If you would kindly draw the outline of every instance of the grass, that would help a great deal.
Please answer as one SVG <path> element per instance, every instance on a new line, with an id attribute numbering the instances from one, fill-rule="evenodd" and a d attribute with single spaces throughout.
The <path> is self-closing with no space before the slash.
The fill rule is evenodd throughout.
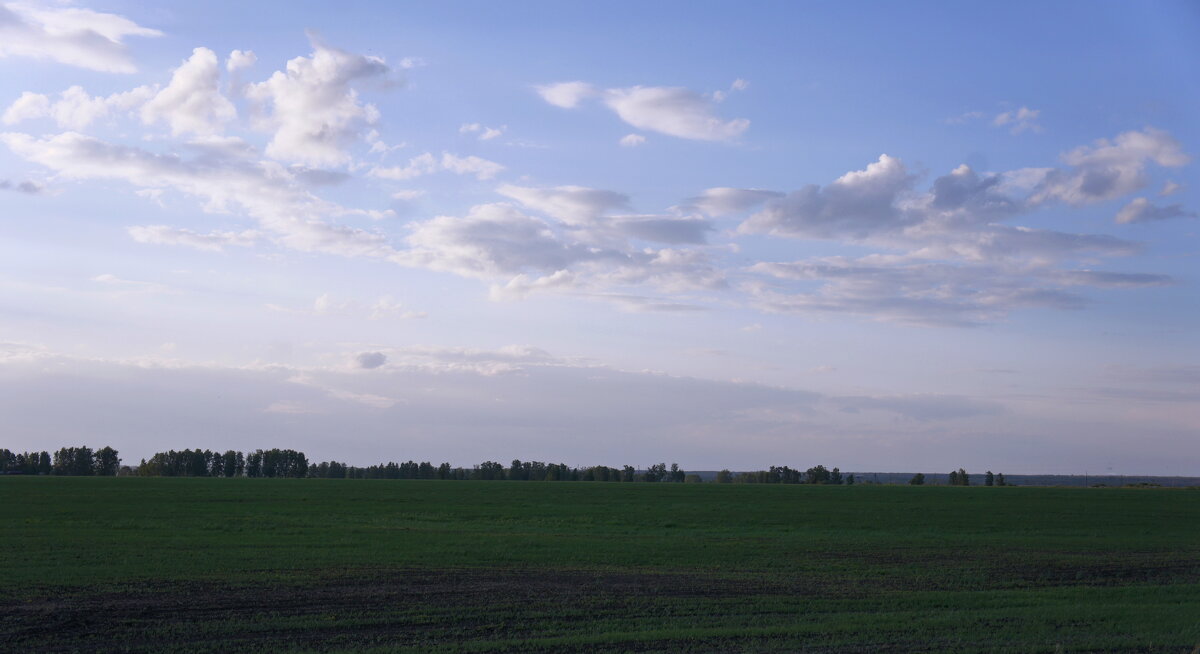
<path id="1" fill-rule="evenodd" d="M 0 650 L 27 651 L 571 651 L 1193 651 L 1200 643 L 1200 492 L 1166 489 L 951 488 L 325 480 L 109 478 L 0 478 Z"/>

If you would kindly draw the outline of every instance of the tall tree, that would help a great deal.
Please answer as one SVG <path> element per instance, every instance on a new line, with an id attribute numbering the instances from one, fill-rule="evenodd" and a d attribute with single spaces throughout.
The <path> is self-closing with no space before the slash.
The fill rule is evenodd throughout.
<path id="1" fill-rule="evenodd" d="M 116 476 L 120 467 L 120 460 L 117 451 L 109 446 L 105 446 L 94 453 L 94 471 L 96 475 L 105 476 Z"/>

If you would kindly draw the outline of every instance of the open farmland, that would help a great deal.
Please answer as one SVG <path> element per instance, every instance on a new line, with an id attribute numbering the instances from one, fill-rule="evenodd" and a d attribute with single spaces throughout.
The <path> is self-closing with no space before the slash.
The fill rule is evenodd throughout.
<path id="1" fill-rule="evenodd" d="M 590 651 L 623 652 L 684 651 L 1193 651 L 1200 643 L 1200 492 L 1180 489 L 1098 489 L 644 484 L 32 477 L 0 479 L 0 651 Z"/>

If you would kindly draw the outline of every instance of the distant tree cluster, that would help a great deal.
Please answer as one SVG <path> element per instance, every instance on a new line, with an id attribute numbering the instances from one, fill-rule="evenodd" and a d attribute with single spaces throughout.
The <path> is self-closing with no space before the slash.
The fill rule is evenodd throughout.
<path id="1" fill-rule="evenodd" d="M 970 486 L 970 476 L 962 467 L 956 471 L 949 472 L 947 485 L 954 486 Z M 990 470 L 986 472 L 984 479 L 984 485 L 989 487 L 994 486 L 1004 486 L 1009 485 L 1006 481 L 1003 474 L 993 474 Z"/>
<path id="2" fill-rule="evenodd" d="M 232 450 L 225 452 L 195 449 L 157 453 L 139 465 L 135 473 L 142 476 L 339 478 L 362 479 L 496 480 L 531 481 L 672 482 L 679 483 L 689 481 L 689 475 L 676 464 L 657 463 L 640 472 L 628 464 L 619 469 L 605 466 L 571 467 L 566 464 L 514 459 L 507 468 L 499 462 L 486 461 L 470 468 L 454 467 L 445 462 L 436 466 L 429 462 L 390 462 L 364 467 L 358 467 L 335 461 L 309 463 L 303 452 L 287 449 L 258 450 L 244 454 Z M 698 476 L 692 475 L 691 482 L 701 481 Z"/>
<path id="3" fill-rule="evenodd" d="M 829 470 L 822 465 L 817 465 L 802 472 L 787 466 L 772 466 L 766 470 L 742 472 L 735 474 L 728 470 L 721 470 L 716 477 L 717 483 L 751 483 L 774 484 L 796 484 L 851 485 L 855 483 L 854 475 L 843 476 L 838 467 Z"/>
<path id="4" fill-rule="evenodd" d="M 95 451 L 88 447 L 65 447 L 55 452 L 52 459 L 48 451 L 16 453 L 0 447 L 0 471 L 4 474 L 21 474 L 75 476 L 114 476 L 118 474 L 120 463 L 118 452 L 113 448 L 107 446 Z"/>

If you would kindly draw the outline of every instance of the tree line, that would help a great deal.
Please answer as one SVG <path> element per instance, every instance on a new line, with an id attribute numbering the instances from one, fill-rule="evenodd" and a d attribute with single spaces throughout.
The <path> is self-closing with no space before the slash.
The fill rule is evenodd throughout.
<path id="1" fill-rule="evenodd" d="M 629 465 L 616 468 L 605 466 L 573 467 L 566 464 L 514 459 L 507 467 L 496 461 L 486 461 L 470 468 L 454 467 L 446 461 L 436 466 L 429 462 L 391 462 L 362 467 L 335 461 L 311 463 L 302 451 L 276 448 L 249 452 L 190 449 L 160 452 L 134 466 L 121 466 L 118 451 L 108 446 L 95 450 L 83 446 L 61 448 L 52 455 L 46 451 L 17 453 L 0 447 L 0 474 L 87 476 L 108 476 L 125 475 L 174 477 L 396 479 L 549 481 L 645 482 L 690 483 L 702 481 L 698 475 L 688 474 L 676 464 L 655 463 L 640 471 Z M 723 483 L 852 485 L 856 483 L 855 475 L 817 465 L 803 471 L 784 465 L 761 470 L 735 473 L 725 469 L 718 472 L 715 482 Z M 971 475 L 960 467 L 947 475 L 947 486 L 971 486 Z M 985 472 L 983 486 L 1010 486 L 1003 473 Z M 912 485 L 925 485 L 926 475 L 917 472 L 908 483 Z"/>
<path id="2" fill-rule="evenodd" d="M 108 446 L 94 451 L 88 447 L 64 447 L 55 452 L 53 457 L 46 451 L 17 453 L 0 447 L 0 473 L 15 474 L 86 476 L 116 476 L 119 472 L 120 459 L 116 450 Z"/>
<path id="3" fill-rule="evenodd" d="M 851 474 L 843 476 L 839 468 L 835 467 L 831 470 L 822 465 L 817 465 L 802 472 L 787 466 L 771 466 L 767 470 L 733 473 L 727 469 L 722 470 L 717 474 L 716 483 L 762 483 L 793 484 L 852 485 L 856 483 L 855 475 Z"/>
<path id="4" fill-rule="evenodd" d="M 701 481 L 697 475 L 689 475 L 676 464 L 657 463 L 640 471 L 629 465 L 618 468 L 605 466 L 573 467 L 563 463 L 513 460 L 507 467 L 496 461 L 486 461 L 470 468 L 454 467 L 447 461 L 435 466 L 430 462 L 390 462 L 361 467 L 335 461 L 311 462 L 303 452 L 277 448 L 247 452 L 200 449 L 171 450 L 157 453 L 135 466 L 121 466 L 117 450 L 107 446 L 95 451 L 87 447 L 62 448 L 52 456 L 46 452 L 15 453 L 0 448 L 0 474 L 44 474 L 78 476 L 101 475 L 124 475 L 166 477 L 409 479 L 548 481 L 660 482 Z"/>
<path id="5" fill-rule="evenodd" d="M 952 486 L 971 486 L 970 476 L 965 469 L 959 468 L 958 470 L 950 472 L 947 477 L 947 485 Z M 984 486 L 990 487 L 995 486 L 1012 486 L 1006 480 L 1003 473 L 994 473 L 989 470 L 985 473 L 984 482 Z M 922 473 L 916 473 L 908 483 L 911 485 L 925 485 L 926 476 Z"/>

